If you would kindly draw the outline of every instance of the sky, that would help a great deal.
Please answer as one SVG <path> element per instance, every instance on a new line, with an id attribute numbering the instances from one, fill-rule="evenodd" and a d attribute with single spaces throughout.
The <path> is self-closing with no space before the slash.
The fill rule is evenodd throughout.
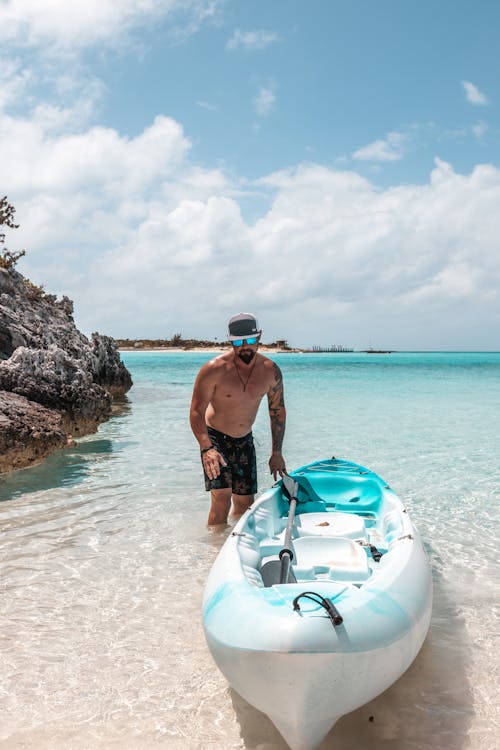
<path id="1" fill-rule="evenodd" d="M 49 292 L 69 296 L 75 302 L 75 322 L 86 334 L 96 331 L 119 338 L 226 338 L 228 317 L 243 310 L 257 314 L 265 343 L 285 338 L 293 347 L 328 346 L 406 350 L 500 350 L 500 4 L 489 0 L 231 0 L 36 0 L 0 0 L 0 191 L 15 207 L 18 230 L 6 230 L 6 244 L 10 250 L 27 250 L 17 269 Z"/>

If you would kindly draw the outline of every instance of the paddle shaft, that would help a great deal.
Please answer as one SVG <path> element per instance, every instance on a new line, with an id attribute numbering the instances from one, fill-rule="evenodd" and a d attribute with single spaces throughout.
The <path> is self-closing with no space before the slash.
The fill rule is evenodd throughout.
<path id="1" fill-rule="evenodd" d="M 291 562 L 293 555 L 290 548 L 291 542 L 292 529 L 294 521 L 295 510 L 297 502 L 297 498 L 291 497 L 287 524 L 284 542 L 284 547 L 280 553 L 281 568 L 280 571 L 280 583 L 286 583 L 288 580 Z"/>

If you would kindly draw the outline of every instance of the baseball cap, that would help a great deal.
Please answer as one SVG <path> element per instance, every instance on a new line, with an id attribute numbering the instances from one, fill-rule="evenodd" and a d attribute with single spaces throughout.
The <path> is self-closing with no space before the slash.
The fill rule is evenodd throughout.
<path id="1" fill-rule="evenodd" d="M 230 318 L 228 325 L 228 337 L 230 341 L 249 337 L 258 336 L 261 332 L 259 329 L 258 322 L 255 316 L 250 313 L 240 313 Z"/>

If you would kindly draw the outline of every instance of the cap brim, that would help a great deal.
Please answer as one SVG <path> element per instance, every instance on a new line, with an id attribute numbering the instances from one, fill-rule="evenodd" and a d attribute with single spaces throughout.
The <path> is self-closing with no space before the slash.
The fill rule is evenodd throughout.
<path id="1" fill-rule="evenodd" d="M 239 340 L 244 339 L 261 336 L 262 331 L 258 331 L 258 332 L 251 333 L 238 335 L 228 335 L 228 340 L 231 341 Z"/>

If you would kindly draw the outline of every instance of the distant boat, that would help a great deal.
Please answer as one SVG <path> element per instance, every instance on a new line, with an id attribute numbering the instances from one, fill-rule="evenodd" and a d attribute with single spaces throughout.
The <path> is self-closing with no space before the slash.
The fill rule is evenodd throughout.
<path id="1" fill-rule="evenodd" d="M 428 632 L 432 603 L 431 571 L 419 536 L 399 498 L 378 475 L 351 462 L 333 459 L 312 463 L 293 472 L 267 491 L 238 522 L 215 561 L 206 586 L 203 609 L 204 631 L 212 656 L 231 686 L 252 705 L 269 716 L 292 750 L 315 750 L 341 716 L 367 703 L 394 683 L 412 663 Z"/>

